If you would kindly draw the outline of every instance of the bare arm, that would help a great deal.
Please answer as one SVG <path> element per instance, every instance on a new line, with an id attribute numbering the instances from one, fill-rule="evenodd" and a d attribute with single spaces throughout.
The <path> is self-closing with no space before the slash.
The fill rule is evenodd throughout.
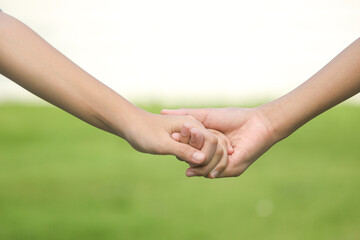
<path id="1" fill-rule="evenodd" d="M 332 107 L 356 94 L 360 91 L 360 39 L 358 39 L 337 56 L 333 60 L 317 73 L 303 84 L 284 96 L 278 99 L 263 105 L 256 108 L 251 108 L 193 109 L 163 110 L 162 113 L 168 115 L 192 115 L 204 124 L 205 127 L 215 129 L 224 133 L 232 143 L 234 148 L 234 152 L 229 158 L 228 164 L 224 171 L 220 173 L 217 177 L 228 177 L 237 176 L 243 173 L 248 167 L 277 142 L 285 138 L 295 131 L 304 124 L 313 118 Z M 197 166 L 188 170 L 194 173 L 195 176 L 204 176 Z"/>
<path id="2" fill-rule="evenodd" d="M 304 83 L 286 95 L 274 101 L 259 107 L 260 112 L 262 112 L 272 134 L 277 141 L 282 139 L 288 136 L 298 128 L 310 120 L 323 112 L 360 92 L 360 39 L 357 39 L 316 74 Z"/>
<path id="3" fill-rule="evenodd" d="M 207 131 L 195 118 L 187 117 L 162 116 L 148 113 L 135 106 L 83 70 L 54 48 L 28 27 L 14 18 L 0 11 L 0 73 L 7 77 L 36 95 L 94 126 L 124 138 L 136 149 L 143 152 L 158 154 L 172 154 L 190 163 L 197 164 L 209 163 L 213 159 L 217 145 L 217 136 Z M 204 143 L 200 151 L 187 144 L 183 144 L 171 139 L 171 133 L 180 131 L 185 122 L 190 122 L 192 126 L 197 127 L 204 136 Z"/>
<path id="4" fill-rule="evenodd" d="M 118 122 L 126 124 L 129 119 L 124 117 L 130 117 L 142 111 L 131 104 L 118 94 L 94 78 L 71 61 L 50 45 L 38 35 L 22 23 L 4 13 L 0 13 L 0 72 L 21 86 L 47 101 L 59 107 L 81 119 L 97 127 L 112 133 L 124 136 L 122 129 L 117 127 Z"/>

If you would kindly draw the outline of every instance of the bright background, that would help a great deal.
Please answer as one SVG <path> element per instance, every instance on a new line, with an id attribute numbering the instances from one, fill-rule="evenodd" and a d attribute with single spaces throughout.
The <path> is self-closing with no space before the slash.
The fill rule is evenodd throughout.
<path id="1" fill-rule="evenodd" d="M 58 240 L 69 239 L 136 240 L 140 239 L 169 240 L 200 240 L 247 239 L 302 240 L 306 239 L 329 240 L 360 240 L 360 150 L 359 146 L 360 120 L 360 105 L 342 104 L 319 116 L 271 149 L 238 178 L 212 180 L 185 177 L 186 165 L 170 156 L 156 156 L 136 152 L 124 140 L 96 129 L 52 106 L 41 104 L 24 104 L 22 101 L 43 102 L 5 78 L 0 78 L 0 147 L 0 240 L 11 240 Z M 2 0 L 0 8 L 26 23 L 71 59 L 96 77 L 148 111 L 158 113 L 162 107 L 203 106 L 253 105 L 282 95 L 303 82 L 359 36 L 360 22 L 360 1 L 350 1 L 185 1 L 138 1 Z"/>
<path id="2" fill-rule="evenodd" d="M 359 36 L 360 22 L 360 1 L 354 0 L 337 1 L 325 0 L 314 1 L 310 0 L 298 1 L 276 0 L 240 1 L 184 0 L 180 1 L 158 0 L 151 1 L 143 0 L 122 1 L 116 0 L 93 1 L 85 0 L 3 0 L 0 6 L 3 10 L 26 23 L 57 48 L 87 71 L 129 99 L 138 102 L 155 101 L 168 104 L 173 103 L 184 104 L 198 102 L 206 103 L 219 102 L 237 105 L 259 99 L 272 99 L 289 91 L 310 77 Z M 33 96 L 1 76 L 0 81 L 0 99 L 24 100 L 34 100 Z"/>

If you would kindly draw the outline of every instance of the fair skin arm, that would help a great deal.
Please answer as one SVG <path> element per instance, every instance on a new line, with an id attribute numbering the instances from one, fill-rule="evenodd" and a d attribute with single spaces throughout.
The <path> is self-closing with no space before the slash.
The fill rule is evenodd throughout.
<path id="1" fill-rule="evenodd" d="M 175 116 L 164 116 L 148 113 L 135 106 L 86 72 L 54 48 L 28 27 L 14 18 L 0 11 L 0 73 L 7 77 L 31 92 L 49 102 L 90 124 L 96 127 L 124 138 L 136 149 L 142 152 L 157 154 L 172 154 L 194 165 L 205 165 L 213 161 L 219 161 L 215 155 L 218 142 L 217 137 L 202 126 L 200 122 L 189 116 L 185 117 Z M 180 131 L 185 122 L 192 124 L 199 132 L 196 142 L 201 141 L 201 148 L 196 149 L 188 144 L 179 143 L 171 138 L 171 134 Z"/>
<path id="2" fill-rule="evenodd" d="M 172 115 L 192 115 L 204 124 L 205 127 L 215 129 L 222 132 L 232 142 L 234 149 L 234 153 L 229 156 L 227 168 L 217 177 L 227 177 L 238 176 L 244 172 L 248 167 L 271 147 L 275 144 L 291 134 L 304 124 L 325 111 L 360 92 L 360 39 L 357 39 L 317 73 L 304 83 L 289 93 L 280 98 L 256 108 L 194 109 L 163 110 L 161 114 Z M 202 176 L 202 173 L 197 166 L 187 170 L 193 172 L 195 176 Z"/>

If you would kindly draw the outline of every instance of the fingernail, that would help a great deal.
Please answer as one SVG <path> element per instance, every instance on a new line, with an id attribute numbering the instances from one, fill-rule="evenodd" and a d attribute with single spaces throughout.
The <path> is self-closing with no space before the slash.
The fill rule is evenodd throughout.
<path id="1" fill-rule="evenodd" d="M 215 170 L 215 171 L 211 173 L 211 178 L 216 178 L 219 173 L 219 171 Z"/>
<path id="2" fill-rule="evenodd" d="M 195 152 L 193 156 L 193 160 L 198 163 L 204 162 L 202 161 L 206 158 L 205 157 L 204 153 L 200 152 Z"/>
<path id="3" fill-rule="evenodd" d="M 186 172 L 187 177 L 191 177 L 195 176 L 195 173 L 193 171 L 189 170 L 188 169 L 187 174 Z"/>

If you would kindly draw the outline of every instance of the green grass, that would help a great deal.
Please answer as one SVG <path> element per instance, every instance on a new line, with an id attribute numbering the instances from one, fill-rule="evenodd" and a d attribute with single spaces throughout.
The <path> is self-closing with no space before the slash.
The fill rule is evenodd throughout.
<path id="1" fill-rule="evenodd" d="M 123 140 L 98 130 L 53 107 L 35 107 L 7 104 L 0 107 L 0 239 L 35 239 L 39 240 L 74 239 L 127 239 L 176 239 L 212 240 L 219 239 L 274 239 L 278 240 L 315 239 L 360 239 L 360 106 L 343 105 L 335 108 L 312 121 L 287 139 L 275 146 L 241 176 L 237 178 L 213 180 L 198 178 L 185 178 L 186 165 L 170 156 L 155 156 L 138 153 Z M 150 106 L 148 110 L 158 112 L 161 106 Z"/>

